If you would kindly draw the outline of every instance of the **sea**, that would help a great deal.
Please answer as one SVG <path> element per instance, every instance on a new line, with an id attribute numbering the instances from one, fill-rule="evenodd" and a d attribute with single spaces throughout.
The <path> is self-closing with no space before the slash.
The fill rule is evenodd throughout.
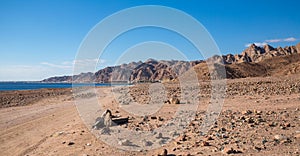
<path id="1" fill-rule="evenodd" d="M 47 88 L 72 88 L 72 86 L 78 87 L 89 86 L 104 86 L 121 85 L 127 85 L 125 84 L 120 84 L 102 83 L 73 83 L 75 84 L 69 83 L 50 83 L 32 82 L 0 82 L 0 91 L 19 90 L 31 90 Z"/>

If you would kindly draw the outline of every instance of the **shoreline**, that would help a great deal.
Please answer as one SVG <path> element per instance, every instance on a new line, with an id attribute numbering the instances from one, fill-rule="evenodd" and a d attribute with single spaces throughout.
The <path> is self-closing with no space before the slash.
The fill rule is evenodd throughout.
<path id="1" fill-rule="evenodd" d="M 63 89 L 64 88 L 85 87 L 93 86 L 97 87 L 108 86 L 117 86 L 132 85 L 132 84 L 114 83 L 73 83 L 62 83 L 64 82 L 58 83 L 54 83 L 36 82 L 23 82 L 19 81 L 21 82 L 0 82 L 0 92 L 5 91 L 9 91 L 28 90 L 47 89 L 52 89 L 59 88 Z"/>

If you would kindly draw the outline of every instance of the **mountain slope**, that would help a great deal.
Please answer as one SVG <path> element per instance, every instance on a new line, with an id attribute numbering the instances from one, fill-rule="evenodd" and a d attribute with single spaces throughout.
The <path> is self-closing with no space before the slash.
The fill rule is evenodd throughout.
<path id="1" fill-rule="evenodd" d="M 224 67 L 222 68 L 226 70 L 226 78 L 232 79 L 250 77 L 256 77 L 277 76 L 284 76 L 292 74 L 300 74 L 300 54 L 296 53 L 290 55 L 273 57 L 271 58 L 265 59 L 259 62 L 247 62 L 228 64 L 216 64 L 213 66 L 219 66 Z M 197 73 L 198 79 L 203 80 L 207 80 L 211 79 L 207 64 L 204 62 L 197 65 L 190 70 L 194 70 Z"/>

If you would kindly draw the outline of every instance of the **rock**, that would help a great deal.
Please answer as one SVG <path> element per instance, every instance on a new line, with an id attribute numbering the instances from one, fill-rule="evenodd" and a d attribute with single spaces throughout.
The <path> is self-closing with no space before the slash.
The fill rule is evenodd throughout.
<path id="1" fill-rule="evenodd" d="M 209 135 L 208 137 L 204 139 L 207 141 L 212 140 L 214 139 L 210 136 Z"/>
<path id="2" fill-rule="evenodd" d="M 223 152 L 227 154 L 231 154 L 235 152 L 234 151 L 233 148 L 231 148 L 225 147 L 223 150 Z"/>
<path id="3" fill-rule="evenodd" d="M 285 123 L 284 126 L 286 127 L 290 127 L 292 125 L 289 123 Z"/>
<path id="4" fill-rule="evenodd" d="M 179 141 L 187 141 L 187 137 L 184 133 L 184 135 L 182 135 L 179 137 Z"/>
<path id="5" fill-rule="evenodd" d="M 225 134 L 220 135 L 223 137 L 221 138 L 229 138 L 229 136 Z"/>
<path id="6" fill-rule="evenodd" d="M 91 143 L 88 143 L 85 145 L 90 146 L 91 146 Z"/>
<path id="7" fill-rule="evenodd" d="M 245 121 L 250 124 L 255 122 L 253 118 L 251 116 L 250 118 L 246 118 Z"/>
<path id="8" fill-rule="evenodd" d="M 254 113 L 257 115 L 261 115 L 262 113 L 262 111 L 256 110 L 254 110 Z"/>
<path id="9" fill-rule="evenodd" d="M 223 150 L 223 153 L 228 154 L 232 154 L 243 153 L 240 151 L 232 149 L 234 148 L 229 147 L 225 147 Z"/>
<path id="10" fill-rule="evenodd" d="M 168 154 L 168 153 L 167 149 L 165 149 L 161 152 L 162 153 L 157 155 L 159 156 L 167 156 Z"/>
<path id="11" fill-rule="evenodd" d="M 258 123 L 265 122 L 265 120 L 261 118 L 257 118 L 259 119 L 256 119 L 257 124 Z"/>
<path id="12" fill-rule="evenodd" d="M 243 116 L 244 115 L 247 115 L 252 114 L 252 111 L 250 110 L 245 110 L 247 111 L 242 111 Z"/>
<path id="13" fill-rule="evenodd" d="M 158 117 L 154 116 L 149 117 L 154 120 L 154 119 L 158 119 L 156 118 Z"/>
<path id="14" fill-rule="evenodd" d="M 275 122 L 269 123 L 269 126 L 272 127 L 276 127 L 277 125 L 277 123 Z"/>
<path id="15" fill-rule="evenodd" d="M 164 101 L 165 104 L 170 104 L 172 103 L 168 100 Z"/>
<path id="16" fill-rule="evenodd" d="M 129 146 L 130 145 L 130 141 L 126 139 L 122 139 L 124 140 L 120 140 L 119 139 L 118 144 L 124 146 Z"/>
<path id="17" fill-rule="evenodd" d="M 144 139 L 145 140 L 142 140 L 143 145 L 146 146 L 151 146 L 153 143 L 150 141 L 148 141 Z"/>
<path id="18" fill-rule="evenodd" d="M 169 98 L 171 99 L 169 100 L 171 104 L 180 104 L 180 102 L 178 98 L 174 97 L 171 97 L 173 98 Z"/>
<path id="19" fill-rule="evenodd" d="M 159 122 L 160 121 L 164 121 L 165 120 L 161 117 L 158 117 Z"/>
<path id="20" fill-rule="evenodd" d="M 209 142 L 205 141 L 202 141 L 201 146 L 210 146 Z"/>
<path id="21" fill-rule="evenodd" d="M 255 146 L 254 149 L 258 151 L 261 151 L 263 149 L 260 147 Z"/>
<path id="22" fill-rule="evenodd" d="M 156 138 L 159 138 L 157 139 L 164 137 L 161 135 L 163 134 L 159 132 L 158 134 L 157 132 Z"/>
<path id="23" fill-rule="evenodd" d="M 292 141 L 287 137 L 281 134 L 280 135 L 276 135 L 274 136 L 274 140 L 279 142 L 282 143 L 288 143 Z"/>
<path id="24" fill-rule="evenodd" d="M 281 129 L 285 130 L 287 128 L 284 126 L 280 126 L 280 130 Z"/>
<path id="25" fill-rule="evenodd" d="M 70 146 L 74 145 L 75 143 L 72 141 L 71 141 L 67 144 Z"/>
<path id="26" fill-rule="evenodd" d="M 144 122 L 147 122 L 148 120 L 148 116 L 144 116 L 143 119 Z"/>

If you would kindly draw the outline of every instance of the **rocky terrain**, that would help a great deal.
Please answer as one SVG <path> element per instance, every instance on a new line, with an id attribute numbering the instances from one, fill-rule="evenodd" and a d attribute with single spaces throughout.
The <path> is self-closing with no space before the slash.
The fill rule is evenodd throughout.
<path id="1" fill-rule="evenodd" d="M 201 134 L 201 125 L 205 120 L 207 106 L 210 104 L 211 90 L 210 82 L 204 82 L 200 83 L 201 92 L 197 95 L 201 102 L 194 118 L 183 132 L 170 131 L 171 135 L 176 137 L 170 143 L 164 144 L 169 138 L 161 133 L 154 133 L 156 140 L 146 141 L 145 145 L 157 142 L 163 147 L 156 150 L 156 154 L 151 154 L 153 151 L 144 150 L 130 155 L 163 155 L 167 153 L 170 155 L 225 155 L 229 154 L 244 155 L 299 155 L 300 149 L 299 143 L 300 113 L 299 105 L 300 101 L 300 80 L 298 76 L 293 77 L 286 77 L 252 78 L 228 80 L 227 83 L 225 102 L 222 112 L 206 134 Z M 151 84 L 140 84 L 129 87 L 129 92 L 125 92 L 121 98 L 117 96 L 115 101 L 111 102 L 118 107 L 106 106 L 110 109 L 118 116 L 129 116 L 130 122 L 122 127 L 135 131 L 152 131 L 168 123 L 172 118 L 176 110 L 181 105 L 189 105 L 185 101 L 173 102 L 165 102 L 164 106 L 157 112 L 148 116 L 136 116 L 125 113 L 122 109 L 122 105 L 131 105 L 134 101 L 144 105 L 151 105 L 150 88 Z M 165 101 L 174 97 L 180 98 L 181 92 L 179 84 L 173 82 L 164 84 L 167 91 L 167 98 L 160 101 Z M 127 140 L 120 140 L 123 146 L 130 146 L 125 143 Z"/>
<path id="2" fill-rule="evenodd" d="M 72 95 L 71 89 L 42 89 L 38 90 L 29 90 L 5 91 L 1 91 L 0 95 L 0 108 L 18 106 L 29 105 L 34 103 L 42 99 L 49 98 L 55 98 L 59 96 L 68 96 Z"/>
<path id="3" fill-rule="evenodd" d="M 226 74 L 220 78 L 233 78 L 254 77 L 258 76 L 262 77 L 275 75 L 279 73 L 283 75 L 297 73 L 299 72 L 299 67 L 300 43 L 295 46 L 288 46 L 283 48 L 281 47 L 275 48 L 269 45 L 265 45 L 264 47 L 259 47 L 254 44 L 251 45 L 240 54 L 234 55 L 230 54 L 222 56 L 214 56 L 204 61 L 193 61 L 189 62 L 185 61 L 159 61 L 151 59 L 144 62 L 132 62 L 128 64 L 123 64 L 118 66 L 108 67 L 100 70 L 95 73 L 84 73 L 77 75 L 72 76 L 52 77 L 44 80 L 41 82 L 72 82 L 72 80 L 76 82 L 102 82 L 106 83 L 114 81 L 117 82 L 138 82 L 143 81 L 149 82 L 174 80 L 187 71 L 192 69 L 192 66 L 196 68 L 195 70 L 201 79 L 208 79 L 213 78 L 208 71 L 207 63 L 213 63 L 218 68 L 226 68 Z"/>
<path id="4" fill-rule="evenodd" d="M 170 132 L 175 138 L 165 143 L 165 136 L 159 133 L 155 134 L 155 142 L 160 143 L 161 147 L 152 150 L 124 151 L 105 143 L 96 137 L 100 130 L 92 132 L 90 127 L 85 125 L 77 112 L 72 94 L 68 91 L 50 90 L 45 90 L 14 92 L 1 92 L 0 96 L 3 100 L 14 96 L 18 99 L 23 99 L 18 94 L 27 95 L 24 102 L 13 102 L 13 106 L 2 103 L 0 111 L 0 147 L 2 155 L 155 155 L 180 155 L 184 156 L 193 155 L 300 155 L 300 106 L 300 82 L 299 75 L 291 75 L 284 77 L 277 77 L 228 79 L 227 84 L 224 104 L 221 113 L 205 134 L 201 133 L 200 129 L 207 113 L 207 107 L 211 102 L 211 86 L 209 81 L 200 82 L 200 91 L 197 97 L 200 103 L 195 115 L 184 131 Z M 128 86 L 129 92 L 119 98 L 115 95 L 117 90 L 113 90 L 109 87 L 100 87 L 96 89 L 99 103 L 103 103 L 105 108 L 110 109 L 114 115 L 124 117 L 129 116 L 129 123 L 120 126 L 129 130 L 140 131 L 152 131 L 164 125 L 173 117 L 174 113 L 179 106 L 190 105 L 181 99 L 181 93 L 180 84 L 175 81 L 161 84 L 166 88 L 166 98 L 161 100 L 163 107 L 156 112 L 147 116 L 141 116 L 132 114 L 123 109 L 124 104 L 130 106 L 133 102 L 137 102 L 144 106 L 148 105 L 152 97 L 149 96 L 151 83 Z M 95 96 L 84 93 L 77 98 L 89 100 Z M 119 140 L 121 146 L 130 146 L 127 140 Z M 179 98 L 178 102 L 171 102 L 172 97 Z M 35 99 L 41 95 L 44 98 Z"/>

